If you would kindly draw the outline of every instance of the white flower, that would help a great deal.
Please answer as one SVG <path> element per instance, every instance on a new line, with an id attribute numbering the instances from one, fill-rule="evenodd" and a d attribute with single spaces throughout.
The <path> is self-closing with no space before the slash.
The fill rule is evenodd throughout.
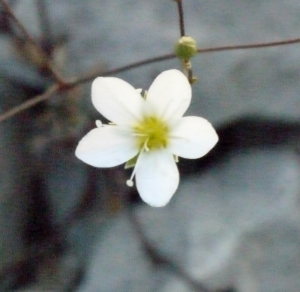
<path id="1" fill-rule="evenodd" d="M 79 143 L 76 150 L 76 156 L 86 163 L 95 167 L 113 167 L 126 162 L 134 167 L 131 178 L 127 181 L 127 185 L 132 186 L 135 175 L 137 189 L 142 199 L 151 206 L 158 207 L 166 206 L 178 187 L 179 181 L 179 174 L 176 162 L 178 156 L 191 159 L 200 158 L 209 152 L 218 141 L 218 137 L 212 125 L 205 119 L 193 116 L 183 117 L 191 101 L 191 87 L 186 77 L 179 70 L 169 70 L 163 72 L 156 78 L 143 99 L 140 92 L 126 82 L 118 78 L 110 77 L 100 77 L 94 80 L 92 87 L 92 102 L 97 110 L 112 123 L 104 126 L 100 121 L 96 121 L 97 127 L 89 132 Z"/>

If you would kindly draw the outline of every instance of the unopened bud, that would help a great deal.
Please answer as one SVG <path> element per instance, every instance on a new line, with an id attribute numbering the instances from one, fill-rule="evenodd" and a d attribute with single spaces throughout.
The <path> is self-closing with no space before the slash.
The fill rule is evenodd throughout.
<path id="1" fill-rule="evenodd" d="M 196 42 L 193 38 L 186 36 L 184 36 L 180 38 L 178 42 L 175 46 L 175 53 L 177 56 L 179 58 L 183 60 L 188 60 L 197 54 L 197 46 Z"/>

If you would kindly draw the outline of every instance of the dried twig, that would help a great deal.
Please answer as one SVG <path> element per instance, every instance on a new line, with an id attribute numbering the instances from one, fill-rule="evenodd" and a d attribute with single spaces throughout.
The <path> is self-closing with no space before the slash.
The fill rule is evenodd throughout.
<path id="1" fill-rule="evenodd" d="M 226 51 L 236 50 L 247 49 L 254 49 L 270 47 L 281 46 L 295 44 L 300 43 L 300 38 L 295 38 L 293 39 L 289 39 L 280 41 L 268 42 L 260 43 L 256 43 L 241 45 L 232 45 L 226 46 L 214 47 L 203 49 L 198 49 L 198 53 L 208 53 Z"/>
<path id="2" fill-rule="evenodd" d="M 55 84 L 42 94 L 36 96 L 30 99 L 7 111 L 1 115 L 0 116 L 0 122 L 1 122 L 12 117 L 21 112 L 34 106 L 39 103 L 48 99 L 58 93 L 60 89 L 60 86 Z"/>
<path id="3" fill-rule="evenodd" d="M 184 36 L 185 36 L 185 30 L 184 15 L 183 11 L 182 0 L 174 0 L 177 4 L 178 13 L 179 17 L 179 21 L 180 33 L 181 37 Z"/>
<path id="4" fill-rule="evenodd" d="M 143 60 L 110 70 L 106 71 L 99 71 L 92 74 L 89 74 L 68 82 L 66 80 L 62 86 L 56 86 L 56 90 L 50 94 L 49 92 L 52 87 L 44 94 L 36 96 L 25 102 L 11 109 L 0 115 L 0 122 L 1 122 L 19 113 L 32 107 L 41 102 L 46 100 L 54 95 L 56 92 L 69 90 L 77 86 L 91 81 L 99 76 L 107 76 L 120 73 L 126 71 L 147 65 L 159 62 L 176 58 L 175 54 L 171 53 L 156 57 Z M 281 41 L 264 43 L 251 44 L 239 45 L 225 46 L 215 47 L 200 49 L 198 51 L 200 54 L 226 51 L 246 49 L 255 49 L 269 47 L 288 45 L 300 43 L 300 38 Z"/>
<path id="5" fill-rule="evenodd" d="M 1 3 L 4 10 L 7 14 L 14 22 L 15 24 L 22 33 L 28 42 L 35 47 L 37 51 L 43 58 L 45 63 L 44 64 L 47 70 L 51 73 L 55 80 L 58 84 L 64 85 L 65 83 L 64 79 L 63 79 L 53 66 L 50 61 L 47 54 L 43 51 L 23 25 L 14 14 L 9 5 L 5 0 L 0 0 L 0 4 Z"/>

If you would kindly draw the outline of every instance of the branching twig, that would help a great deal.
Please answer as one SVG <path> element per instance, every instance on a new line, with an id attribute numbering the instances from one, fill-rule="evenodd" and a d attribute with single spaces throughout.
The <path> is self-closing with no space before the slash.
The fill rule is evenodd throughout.
<path id="1" fill-rule="evenodd" d="M 155 63 L 176 58 L 175 54 L 171 53 L 156 57 L 147 59 L 140 61 L 127 65 L 110 70 L 106 71 L 101 71 L 81 77 L 69 82 L 64 82 L 63 86 L 56 86 L 56 90 L 55 90 L 49 94 L 49 90 L 45 94 L 39 95 L 11 109 L 0 115 L 0 122 L 1 122 L 17 114 L 34 106 L 40 102 L 44 101 L 53 96 L 56 92 L 69 90 L 77 86 L 91 81 L 99 76 L 107 76 L 120 73 L 126 71 L 136 68 Z M 240 45 L 224 46 L 207 48 L 197 50 L 200 54 L 226 51 L 246 49 L 256 49 L 261 48 L 288 45 L 300 43 L 300 38 L 274 42 L 252 44 Z"/>
<path id="2" fill-rule="evenodd" d="M 8 16 L 13 19 L 18 28 L 19 28 L 29 42 L 37 48 L 45 57 L 47 69 L 52 73 L 58 85 L 51 87 L 48 91 L 29 100 L 11 109 L 0 115 L 0 122 L 1 122 L 15 115 L 20 112 L 30 108 L 39 103 L 46 100 L 54 95 L 57 91 L 65 91 L 75 87 L 76 86 L 90 81 L 100 75 L 105 76 L 116 74 L 136 68 L 158 62 L 176 58 L 176 54 L 169 54 L 147 59 L 137 62 L 104 72 L 100 71 L 93 74 L 84 76 L 76 79 L 70 82 L 66 82 L 55 70 L 48 59 L 46 55 L 20 22 L 14 14 L 5 0 L 0 0 L 0 2 Z M 233 45 L 198 49 L 199 54 L 234 50 L 249 49 L 253 49 L 277 46 L 288 45 L 300 43 L 300 38 L 295 38 L 281 41 L 261 43 L 238 45 Z M 181 34 L 184 34 L 184 27 L 182 6 L 178 4 L 179 9 Z M 175 0 L 177 3 L 181 3 L 181 0 Z"/>
<path id="3" fill-rule="evenodd" d="M 39 103 L 48 99 L 60 91 L 60 86 L 58 85 L 53 85 L 46 91 L 42 94 L 38 95 L 11 109 L 0 115 L 0 122 L 1 122 L 12 117 L 17 114 L 34 106 Z"/>
<path id="4" fill-rule="evenodd" d="M 20 22 L 11 9 L 8 3 L 4 0 L 0 0 L 0 2 L 2 5 L 4 10 L 7 14 L 14 22 L 15 24 L 22 33 L 28 42 L 36 48 L 36 49 L 43 58 L 45 62 L 45 66 L 47 70 L 51 73 L 54 78 L 56 82 L 62 85 L 66 83 L 65 82 L 64 80 L 52 65 L 47 55 L 40 47 L 26 29 L 21 22 Z"/>
<path id="5" fill-rule="evenodd" d="M 72 84 L 79 85 L 84 83 L 89 82 L 99 76 L 109 76 L 115 74 L 119 74 L 119 73 L 140 67 L 163 61 L 169 60 L 177 58 L 177 57 L 174 53 L 170 53 L 156 57 L 143 60 L 134 63 L 110 70 L 103 72 L 99 71 L 89 75 L 84 76 L 75 80 Z M 219 52 L 226 51 L 246 49 L 256 49 L 260 48 L 278 46 L 289 45 L 293 44 L 300 43 L 300 38 L 291 39 L 282 41 L 262 43 L 251 44 L 239 45 L 234 45 L 215 47 L 206 48 L 202 49 L 197 49 L 199 54 Z"/>

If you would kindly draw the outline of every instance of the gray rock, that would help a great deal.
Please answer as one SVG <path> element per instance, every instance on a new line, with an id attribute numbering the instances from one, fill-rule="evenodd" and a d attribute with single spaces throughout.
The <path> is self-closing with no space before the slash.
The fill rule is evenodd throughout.
<path id="1" fill-rule="evenodd" d="M 105 63 L 108 68 L 114 68 L 139 60 L 171 52 L 179 34 L 176 5 L 170 1 L 161 1 L 157 0 L 147 3 L 134 0 L 107 2 L 100 2 L 96 0 L 80 1 L 55 0 L 48 3 L 51 19 L 53 23 L 52 31 L 58 34 L 66 34 L 70 37 L 67 44 L 68 60 L 64 66 L 65 72 L 73 76 Z M 199 78 L 194 87 L 194 97 L 188 114 L 202 115 L 217 125 L 247 114 L 256 114 L 276 118 L 299 120 L 299 86 L 298 77 L 300 68 L 297 64 L 300 48 L 294 44 L 290 46 L 217 53 L 200 55 L 193 60 L 194 74 Z M 296 12 L 299 5 L 297 1 L 282 2 L 266 1 L 262 3 L 258 1 L 233 0 L 227 1 L 202 1 L 192 0 L 184 3 L 187 34 L 192 35 L 198 42 L 200 48 L 215 46 L 273 41 L 284 39 L 297 35 L 300 21 Z M 182 67 L 176 59 L 123 73 L 118 75 L 135 86 L 147 89 L 156 75 L 163 70 Z M 16 13 L 34 35 L 40 35 L 37 25 L 38 21 L 33 0 L 17 2 Z M 89 102 L 89 90 L 86 90 L 86 97 Z"/>
<path id="2" fill-rule="evenodd" d="M 300 265 L 300 254 L 299 250 L 300 242 L 300 234 L 299 221 L 292 220 L 288 218 L 279 217 L 258 226 L 252 230 L 245 233 L 239 247 L 237 255 L 236 284 L 238 291 L 245 292 L 258 292 L 262 291 L 271 292 L 279 292 L 283 291 L 298 292 L 300 289 L 300 281 L 299 277 Z"/>
<path id="3" fill-rule="evenodd" d="M 135 210 L 149 240 L 163 253 L 173 258 L 174 262 L 184 267 L 193 279 L 201 281 L 210 287 L 221 288 L 234 284 L 236 264 L 235 259 L 238 248 L 241 243 L 246 232 L 279 215 L 283 218 L 292 212 L 300 190 L 298 179 L 300 167 L 295 154 L 287 149 L 253 150 L 237 153 L 233 153 L 224 161 L 210 170 L 200 175 L 196 175 L 183 181 L 177 193 L 169 205 L 161 209 L 150 208 L 144 205 Z M 86 281 L 79 291 L 138 291 L 138 287 L 144 286 L 143 291 L 150 291 L 155 286 L 151 281 L 154 271 L 149 269 L 149 263 L 140 249 L 138 240 L 125 219 L 122 215 L 114 221 L 106 233 L 101 235 L 93 253 L 91 265 L 88 269 Z M 155 291 L 193 291 L 181 279 L 165 274 Z"/>
<path id="4" fill-rule="evenodd" d="M 90 265 L 87 270 L 87 275 L 85 280 L 79 288 L 78 291 L 86 292 L 101 291 L 135 292 L 142 291 L 157 291 L 160 276 L 153 268 L 143 252 L 136 234 L 126 216 L 122 215 L 113 220 L 107 221 L 107 230 L 101 233 L 92 249 Z"/>
<path id="5" fill-rule="evenodd" d="M 196 176 L 183 181 L 175 198 L 176 213 L 182 217 L 177 222 L 185 221 L 185 237 L 187 242 L 186 251 L 186 267 L 195 279 L 199 279 L 213 287 L 230 286 L 234 280 L 232 273 L 233 269 L 233 258 L 242 233 L 278 214 L 288 214 L 294 207 L 300 188 L 297 177 L 300 170 L 300 166 L 297 160 L 297 155 L 287 150 L 252 150 L 248 152 L 235 153 L 230 156 L 220 165 L 200 176 Z"/>
<path id="6" fill-rule="evenodd" d="M 74 211 L 79 204 L 87 186 L 87 166 L 82 164 L 79 160 L 75 159 L 75 154 L 71 152 L 70 148 L 66 149 L 59 149 L 59 151 L 49 151 L 46 159 L 44 162 L 47 168 L 46 171 L 45 181 L 48 194 L 49 203 L 51 204 L 53 212 L 53 222 L 57 224 L 63 224 L 68 216 Z"/>
<path id="7" fill-rule="evenodd" d="M 21 127 L 19 122 L 15 118 L 5 122 L 0 125 L 0 186 L 0 265 L 1 277 L 6 276 L 13 279 L 13 275 L 7 275 L 4 268 L 11 265 L 15 261 L 23 256 L 25 252 L 22 237 L 22 231 L 24 216 L 24 192 L 26 192 L 25 184 L 26 180 L 26 174 L 23 167 L 26 167 L 26 161 L 22 158 L 23 146 L 20 134 Z M 0 96 L 2 97 L 0 101 L 0 111 L 2 112 L 10 101 L 12 99 L 18 100 L 22 94 L 13 87 L 8 81 L 0 78 Z M 8 283 L 3 278 L 0 282 L 0 290 L 3 290 Z"/>
<path id="8" fill-rule="evenodd" d="M 242 244 L 245 233 L 266 221 L 288 216 L 299 192 L 299 166 L 296 154 L 288 149 L 249 149 L 230 155 L 226 160 L 204 173 L 185 179 L 169 206 L 163 209 L 152 209 L 144 205 L 136 211 L 149 237 L 161 251 L 171 256 L 189 272 L 191 276 L 213 287 L 221 287 L 234 283 L 235 256 L 240 246 L 247 249 L 247 245 Z M 72 76 L 88 71 L 98 65 L 114 68 L 142 59 L 170 52 L 179 34 L 176 7 L 172 1 L 154 0 L 150 2 L 131 0 L 123 1 L 73 0 L 48 0 L 53 32 L 58 35 L 67 35 L 67 63 L 62 64 L 65 74 Z M 255 50 L 249 50 L 200 55 L 193 60 L 194 73 L 199 79 L 195 85 L 192 104 L 187 114 L 204 116 L 218 126 L 245 115 L 253 115 L 295 121 L 299 121 L 299 46 L 289 46 Z M 298 35 L 299 30 L 298 1 L 250 1 L 240 0 L 218 1 L 200 1 L 193 0 L 184 2 L 187 32 L 197 40 L 200 47 L 278 40 Z M 88 276 L 79 291 L 176 291 L 189 291 L 187 285 L 172 276 L 154 270 L 145 257 L 133 230 L 124 217 L 120 217 L 108 224 L 106 232 L 100 231 L 96 241 L 95 250 L 91 251 L 91 264 L 88 268 Z M 78 168 L 77 162 L 72 161 L 71 155 L 63 151 L 49 162 L 49 171 L 46 182 L 54 212 L 55 222 L 61 222 L 78 203 L 86 178 L 85 168 Z M 14 185 L 19 174 L 20 161 L 16 151 L 5 145 L 14 139 L 8 135 L 13 132 L 14 124 L 5 123 L 5 130 L 0 129 L 0 135 L 4 144 L 0 146 L 4 165 L 9 166 L 0 173 L 1 188 L 8 190 Z M 2 232 L 9 232 L 2 239 L 5 257 L 20 249 L 19 219 L 15 217 L 20 205 L 19 198 L 4 195 L 11 207 L 0 210 L 0 222 L 10 222 L 9 231 L 4 225 Z M 178 60 L 173 60 L 118 74 L 136 87 L 148 88 L 157 73 L 170 68 L 181 68 Z M 16 2 L 16 12 L 34 36 L 40 36 L 37 14 L 33 0 L 25 0 Z M 247 253 L 245 259 L 247 269 L 242 271 L 237 281 L 240 288 L 248 268 L 250 272 L 247 281 L 265 288 L 265 282 L 251 272 L 261 265 Z M 6 65 L 16 57 L 6 41 L 0 55 Z M 77 235 L 82 247 L 86 249 L 84 231 L 90 227 L 89 222 Z M 284 232 L 274 242 L 274 250 L 281 249 Z M 90 89 L 87 88 L 83 104 L 90 104 Z M 33 73 L 24 79 L 26 84 L 36 77 Z M 262 250 L 267 250 L 263 241 L 258 243 Z M 20 76 L 14 71 L 10 71 L 13 78 Z M 274 234 L 273 226 L 268 229 L 269 234 Z M 292 266 L 298 268 L 297 263 L 291 262 Z M 283 230 L 293 229 L 287 225 Z M 283 260 L 274 260 L 274 265 Z"/>

